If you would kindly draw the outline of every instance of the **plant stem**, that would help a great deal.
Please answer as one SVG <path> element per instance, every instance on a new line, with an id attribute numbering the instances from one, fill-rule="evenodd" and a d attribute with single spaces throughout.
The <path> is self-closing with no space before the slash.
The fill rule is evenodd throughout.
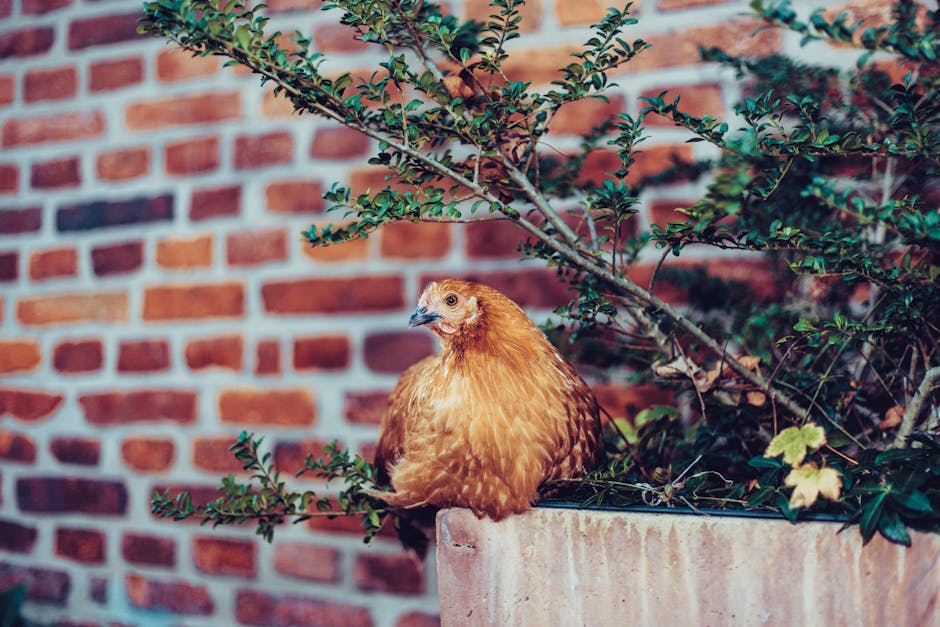
<path id="1" fill-rule="evenodd" d="M 940 366 L 927 370 L 903 417 L 893 444 L 895 448 L 903 447 L 906 440 L 911 434 L 925 406 L 928 397 L 932 391 L 940 386 Z"/>

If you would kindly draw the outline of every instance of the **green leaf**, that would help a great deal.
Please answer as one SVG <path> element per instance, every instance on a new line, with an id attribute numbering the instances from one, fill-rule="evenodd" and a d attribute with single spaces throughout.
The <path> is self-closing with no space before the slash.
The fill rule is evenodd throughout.
<path id="1" fill-rule="evenodd" d="M 783 461 L 793 466 L 798 466 L 803 460 L 807 454 L 808 450 L 816 450 L 826 442 L 825 431 L 814 423 L 808 423 L 800 427 L 788 427 L 777 434 L 771 441 L 764 454 L 767 457 L 775 457 L 783 453 Z"/>

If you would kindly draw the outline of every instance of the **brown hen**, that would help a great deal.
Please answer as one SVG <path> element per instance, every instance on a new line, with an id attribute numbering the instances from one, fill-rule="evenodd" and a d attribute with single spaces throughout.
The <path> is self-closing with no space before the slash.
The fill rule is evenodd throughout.
<path id="1" fill-rule="evenodd" d="M 547 481 L 581 475 L 592 468 L 600 455 L 601 433 L 598 404 L 590 389 L 518 305 L 494 289 L 481 284 L 451 279 L 429 284 L 421 296 L 409 326 L 427 325 L 442 341 L 442 352 L 420 361 L 403 373 L 390 397 L 375 457 L 380 480 L 394 490 L 380 495 L 390 505 L 397 508 L 464 507 L 497 521 L 525 510 L 537 499 L 540 486 Z"/>

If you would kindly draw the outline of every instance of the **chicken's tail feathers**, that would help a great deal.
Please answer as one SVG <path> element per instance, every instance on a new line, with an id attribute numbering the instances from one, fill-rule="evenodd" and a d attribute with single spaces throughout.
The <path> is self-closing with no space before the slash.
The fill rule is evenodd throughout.
<path id="1" fill-rule="evenodd" d="M 435 521 L 438 508 L 429 506 L 425 506 L 400 511 L 394 515 L 396 531 L 404 549 L 414 553 L 419 562 L 423 563 L 431 546 L 435 540 Z"/>

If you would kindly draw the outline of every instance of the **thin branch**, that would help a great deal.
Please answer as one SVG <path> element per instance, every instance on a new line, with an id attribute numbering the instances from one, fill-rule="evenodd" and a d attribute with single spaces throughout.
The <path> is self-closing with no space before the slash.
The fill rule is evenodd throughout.
<path id="1" fill-rule="evenodd" d="M 924 411 L 927 399 L 932 391 L 940 386 L 940 366 L 927 370 L 918 388 L 905 412 L 893 444 L 894 447 L 902 447 L 912 432 L 914 427 L 920 418 L 920 414 Z"/>

